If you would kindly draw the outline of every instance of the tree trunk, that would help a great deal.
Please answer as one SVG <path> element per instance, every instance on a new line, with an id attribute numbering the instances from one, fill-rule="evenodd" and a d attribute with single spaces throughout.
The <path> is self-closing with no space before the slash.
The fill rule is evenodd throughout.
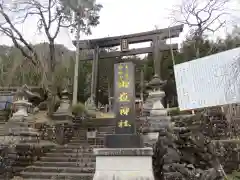
<path id="1" fill-rule="evenodd" d="M 55 85 L 55 79 L 54 74 L 56 62 L 55 49 L 54 40 L 50 40 L 49 44 L 50 56 L 50 66 L 49 64 L 50 69 L 49 73 L 50 81 L 49 80 L 50 84 L 48 86 L 50 91 L 48 105 L 48 115 L 50 116 L 54 113 L 56 104 L 57 88 Z"/>

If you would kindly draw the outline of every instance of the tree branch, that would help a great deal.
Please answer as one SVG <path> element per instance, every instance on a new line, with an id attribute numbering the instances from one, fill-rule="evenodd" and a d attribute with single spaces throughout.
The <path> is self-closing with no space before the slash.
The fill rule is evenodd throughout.
<path id="1" fill-rule="evenodd" d="M 3 28 L 1 25 L 1 29 L 4 34 L 4 29 L 7 33 L 8 30 L 8 32 L 6 35 L 10 35 L 10 37 L 13 41 L 14 38 L 14 44 L 16 43 L 15 40 L 18 39 L 28 48 L 28 50 L 32 52 L 35 58 L 31 58 L 32 63 L 35 65 L 39 64 L 38 63 L 37 60 L 37 56 L 35 51 L 34 50 L 30 45 L 23 37 L 21 34 L 16 28 L 13 24 L 8 16 L 3 10 L 3 8 L 1 4 L 0 5 L 0 13 L 4 18 L 5 19 L 7 24 L 9 25 L 11 29 L 7 28 Z M 15 32 L 18 36 L 20 38 L 17 38 L 15 37 L 13 32 Z M 19 43 L 17 43 L 19 47 Z M 24 53 L 25 55 L 27 54 L 25 53 Z M 26 57 L 29 58 L 29 56 Z M 10 31 L 10 34 L 9 32 Z"/>
<path id="2" fill-rule="evenodd" d="M 203 2 L 199 0 L 187 0 L 182 3 L 182 5 L 175 9 L 178 9 L 173 11 L 178 12 L 178 14 L 173 14 L 172 18 L 175 22 L 188 25 L 190 28 L 194 28 L 195 34 L 199 36 L 203 35 L 205 31 L 208 31 L 215 32 L 225 24 L 225 20 L 224 22 L 220 21 L 218 27 L 214 29 L 210 28 L 213 24 L 215 24 L 217 20 L 221 20 L 220 19 L 222 16 L 228 14 L 225 12 L 225 5 L 231 0 L 207 0 Z"/>
<path id="3" fill-rule="evenodd" d="M 62 17 L 59 17 L 57 25 L 57 28 L 53 37 L 53 39 L 55 39 L 59 33 L 60 29 L 62 26 L 61 27 Z"/>

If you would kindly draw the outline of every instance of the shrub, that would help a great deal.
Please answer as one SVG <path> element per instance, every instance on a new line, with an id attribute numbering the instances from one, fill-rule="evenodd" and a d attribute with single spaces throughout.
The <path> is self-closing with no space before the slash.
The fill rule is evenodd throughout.
<path id="1" fill-rule="evenodd" d="M 72 106 L 72 113 L 75 115 L 81 115 L 82 113 L 86 113 L 87 109 L 86 111 L 86 108 L 84 104 L 80 102 L 81 103 L 78 103 Z"/>
<path id="2" fill-rule="evenodd" d="M 240 180 L 240 172 L 238 171 L 233 171 L 232 174 L 228 175 L 228 178 L 225 180 Z"/>

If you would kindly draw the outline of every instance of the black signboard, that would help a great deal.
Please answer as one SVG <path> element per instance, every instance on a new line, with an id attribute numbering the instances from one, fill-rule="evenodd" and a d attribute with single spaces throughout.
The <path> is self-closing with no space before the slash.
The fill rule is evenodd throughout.
<path id="1" fill-rule="evenodd" d="M 136 129 L 135 126 L 135 77 L 134 79 L 135 73 L 135 65 L 131 62 L 127 62 L 125 63 L 119 63 L 114 65 L 114 88 L 115 92 L 114 94 L 115 100 L 114 107 L 114 111 L 116 114 L 116 134 L 135 134 Z"/>

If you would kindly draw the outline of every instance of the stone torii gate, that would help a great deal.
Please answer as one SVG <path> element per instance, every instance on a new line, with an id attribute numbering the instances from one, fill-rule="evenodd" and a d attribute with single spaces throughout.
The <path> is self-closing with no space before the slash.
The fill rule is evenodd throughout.
<path id="1" fill-rule="evenodd" d="M 155 77 L 160 77 L 160 71 L 161 59 L 162 53 L 160 52 L 171 50 L 175 50 L 178 48 L 178 44 L 174 44 L 168 45 L 164 41 L 169 38 L 174 38 L 179 36 L 183 29 L 183 25 L 179 25 L 163 29 L 161 29 L 133 34 L 118 36 L 102 38 L 97 39 L 85 40 L 81 40 L 79 43 L 80 52 L 83 50 L 93 50 L 93 52 L 84 56 L 80 57 L 80 60 L 83 61 L 93 60 L 92 73 L 92 78 L 91 91 L 90 102 L 95 102 L 95 99 L 97 91 L 97 86 L 98 66 L 99 60 L 107 58 L 112 58 L 116 57 L 120 58 L 123 56 L 137 55 L 138 54 L 153 53 L 154 65 L 154 69 Z M 143 43 L 144 42 L 152 42 L 152 46 L 148 47 L 133 49 L 129 49 L 129 44 Z M 121 49 L 120 51 L 110 52 L 100 52 L 99 49 L 103 48 L 107 48 L 114 47 L 120 45 Z M 73 43 L 76 47 L 76 41 L 73 41 Z M 95 104 L 93 104 L 95 108 Z"/>

